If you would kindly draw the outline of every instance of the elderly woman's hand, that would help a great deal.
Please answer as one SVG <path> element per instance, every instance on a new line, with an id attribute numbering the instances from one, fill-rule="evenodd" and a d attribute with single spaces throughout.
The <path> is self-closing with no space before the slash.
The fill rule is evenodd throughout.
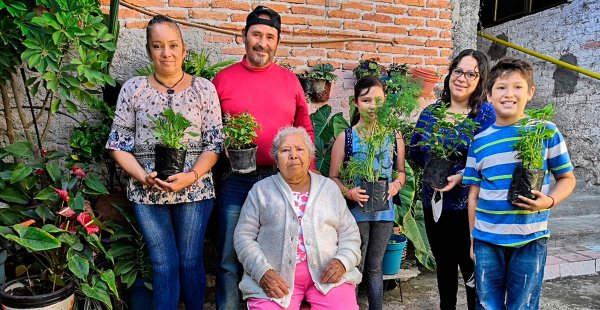
<path id="1" fill-rule="evenodd" d="M 344 266 L 339 259 L 334 258 L 330 262 L 323 273 L 320 279 L 320 283 L 336 283 L 340 281 L 342 277 L 346 272 L 346 270 Z"/>
<path id="2" fill-rule="evenodd" d="M 261 287 L 269 297 L 274 298 L 282 298 L 289 293 L 289 286 L 285 280 L 278 273 L 271 269 L 264 274 L 259 283 Z"/>
<path id="3" fill-rule="evenodd" d="M 177 192 L 182 189 L 187 187 L 194 183 L 196 179 L 193 173 L 187 172 L 189 173 L 178 173 L 174 175 L 169 176 L 166 181 L 161 180 L 157 178 L 153 180 L 156 182 L 156 187 L 161 190 L 168 192 Z"/>

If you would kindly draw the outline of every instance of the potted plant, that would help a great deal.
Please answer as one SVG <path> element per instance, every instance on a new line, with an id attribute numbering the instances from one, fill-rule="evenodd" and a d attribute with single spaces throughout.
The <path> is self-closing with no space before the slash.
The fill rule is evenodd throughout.
<path id="1" fill-rule="evenodd" d="M 200 52 L 191 51 L 186 58 L 183 65 L 183 70 L 188 73 L 192 75 L 199 76 L 211 80 L 218 72 L 236 62 L 232 60 L 227 60 L 221 61 L 210 65 L 210 53 L 205 51 L 204 49 L 201 49 Z"/>
<path id="2" fill-rule="evenodd" d="M 256 170 L 256 151 L 257 147 L 254 143 L 257 137 L 256 130 L 260 130 L 260 126 L 253 115 L 247 112 L 232 114 L 226 114 L 224 118 L 223 131 L 225 135 L 225 147 L 230 160 L 232 171 L 239 173 L 249 173 Z"/>
<path id="3" fill-rule="evenodd" d="M 435 71 L 428 69 L 415 67 L 411 69 L 411 75 L 416 79 L 420 80 L 422 84 L 422 91 L 421 95 L 427 97 L 431 97 L 433 89 L 439 80 L 439 75 Z"/>
<path id="4" fill-rule="evenodd" d="M 391 64 L 388 68 L 386 72 L 387 72 L 388 77 L 391 77 L 397 74 L 404 75 L 406 75 L 410 68 L 409 67 L 407 64 Z"/>
<path id="5" fill-rule="evenodd" d="M 469 118 L 462 114 L 457 114 L 448 112 L 448 104 L 440 101 L 431 108 L 431 122 L 427 123 L 416 131 L 424 137 L 415 146 L 428 149 L 429 157 L 425 165 L 422 181 L 427 184 L 435 188 L 444 188 L 448 183 L 447 178 L 451 173 L 456 164 L 453 157 L 459 154 L 458 146 L 468 144 L 463 139 L 465 135 L 469 139 L 473 139 L 473 133 L 476 129 L 478 125 L 473 119 Z"/>
<path id="6" fill-rule="evenodd" d="M 42 150 L 42 158 L 34 158 L 30 143 L 19 142 L 0 149 L 0 175 L 4 185 L 0 192 L 0 202 L 11 207 L 0 209 L 4 223 L 0 228 L 0 235 L 13 244 L 29 252 L 27 264 L 18 266 L 17 270 L 23 271 L 27 276 L 7 282 L 0 290 L 3 305 L 12 309 L 27 309 L 45 306 L 57 302 L 65 303 L 64 310 L 74 303 L 76 293 L 85 309 L 99 309 L 104 306 L 112 309 L 111 296 L 119 297 L 113 271 L 109 268 L 111 259 L 101 241 L 101 233 L 110 231 L 95 216 L 86 198 L 107 193 L 106 189 L 95 174 L 85 171 L 79 166 L 64 166 L 66 155 Z M 10 216 L 17 211 L 18 217 Z"/>
<path id="7" fill-rule="evenodd" d="M 387 196 L 388 186 L 387 179 L 382 174 L 383 166 L 375 167 L 375 162 L 382 155 L 380 151 L 391 141 L 395 141 L 395 134 L 406 128 L 411 113 L 418 104 L 417 97 L 420 90 L 418 83 L 409 77 L 397 75 L 387 82 L 394 84 L 400 91 L 388 94 L 383 102 L 378 102 L 375 111 L 375 121 L 366 124 L 363 134 L 364 142 L 367 147 L 364 159 L 360 159 L 352 156 L 342 169 L 340 179 L 350 188 L 354 187 L 354 180 L 360 179 L 361 183 L 360 187 L 366 190 L 370 200 L 363 204 L 363 211 L 368 212 L 378 211 L 387 209 Z M 366 116 L 364 120 L 370 120 Z"/>
<path id="8" fill-rule="evenodd" d="M 296 75 L 304 92 L 306 97 L 310 97 L 314 91 L 314 79 L 310 77 L 308 72 L 304 71 L 303 73 L 297 74 Z"/>
<path id="9" fill-rule="evenodd" d="M 521 165 L 517 166 L 512 176 L 512 181 L 509 189 L 508 198 L 512 203 L 521 202 L 519 195 L 535 200 L 536 196 L 531 193 L 531 189 L 541 191 L 546 171 L 543 169 L 544 157 L 543 152 L 546 140 L 553 136 L 554 131 L 547 128 L 547 123 L 553 115 L 554 111 L 552 105 L 549 104 L 540 109 L 532 109 L 526 111 L 527 117 L 519 121 L 517 125 L 521 127 L 518 131 L 520 137 L 514 146 L 517 153 L 517 158 L 522 161 Z"/>
<path id="10" fill-rule="evenodd" d="M 358 80 L 364 76 L 371 75 L 378 77 L 381 77 L 382 67 L 378 63 L 379 58 L 373 58 L 365 60 L 360 60 L 358 65 L 353 71 L 353 73 L 357 80 Z"/>
<path id="11" fill-rule="evenodd" d="M 188 128 L 192 125 L 190 121 L 185 118 L 181 113 L 175 113 L 172 108 L 167 108 L 156 117 L 148 116 L 154 125 L 153 134 L 160 142 L 155 145 L 155 170 L 158 174 L 157 177 L 162 180 L 166 180 L 170 176 L 182 172 L 183 170 L 187 150 L 185 145 L 182 142 Z M 186 133 L 191 136 L 198 136 L 198 134 L 193 132 Z"/>
<path id="12" fill-rule="evenodd" d="M 328 63 L 320 63 L 313 66 L 309 76 L 313 80 L 312 91 L 310 95 L 312 101 L 317 102 L 325 102 L 329 99 L 331 88 L 331 83 L 337 79 L 337 76 L 333 73 L 334 69 L 332 65 Z"/>

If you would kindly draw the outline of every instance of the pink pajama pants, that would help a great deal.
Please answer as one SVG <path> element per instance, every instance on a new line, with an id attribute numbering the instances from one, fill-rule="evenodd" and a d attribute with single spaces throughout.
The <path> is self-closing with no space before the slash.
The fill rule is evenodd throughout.
<path id="1" fill-rule="evenodd" d="M 327 309 L 332 310 L 336 309 L 355 310 L 359 309 L 356 298 L 355 286 L 349 283 L 345 283 L 330 290 L 327 295 L 323 295 L 315 286 L 310 274 L 308 267 L 308 263 L 305 261 L 296 265 L 294 285 L 291 301 L 288 309 L 296 310 L 300 308 L 302 301 L 305 300 L 310 304 L 312 310 L 323 310 Z M 283 309 L 280 305 L 268 299 L 256 298 L 250 298 L 247 303 L 250 310 L 279 310 Z"/>

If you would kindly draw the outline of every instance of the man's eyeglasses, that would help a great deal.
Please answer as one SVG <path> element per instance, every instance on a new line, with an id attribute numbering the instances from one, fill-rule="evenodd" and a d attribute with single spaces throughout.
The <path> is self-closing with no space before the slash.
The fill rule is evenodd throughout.
<path id="1" fill-rule="evenodd" d="M 463 71 L 463 70 L 459 68 L 456 68 L 451 72 L 454 77 L 459 78 L 463 75 L 464 75 L 467 80 L 472 81 L 479 77 L 479 73 L 478 73 L 474 71 Z"/>

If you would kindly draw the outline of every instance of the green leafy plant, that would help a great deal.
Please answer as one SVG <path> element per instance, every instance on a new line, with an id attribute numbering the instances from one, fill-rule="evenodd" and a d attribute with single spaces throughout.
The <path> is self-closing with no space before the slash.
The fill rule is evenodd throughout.
<path id="1" fill-rule="evenodd" d="M 241 112 L 243 113 L 232 114 L 226 114 L 224 118 L 223 127 L 223 131 L 226 137 L 225 142 L 225 146 L 229 149 L 233 149 L 237 150 L 246 149 L 252 147 L 257 136 L 256 130 L 260 130 L 261 128 L 254 116 L 247 112 Z"/>
<path id="2" fill-rule="evenodd" d="M 332 107 L 326 104 L 325 104 L 310 115 L 310 117 L 314 130 L 316 151 L 315 160 L 316 168 L 324 175 L 329 175 L 332 148 L 336 138 L 340 133 L 350 126 L 348 122 L 344 119 L 342 111 L 331 116 Z"/>
<path id="3" fill-rule="evenodd" d="M 459 152 L 458 146 L 468 146 L 468 141 L 464 140 L 462 135 L 466 136 L 469 140 L 473 140 L 473 132 L 479 127 L 478 123 L 462 114 L 448 112 L 448 104 L 442 103 L 432 108 L 431 113 L 432 121 L 416 131 L 421 134 L 423 138 L 415 145 L 421 147 L 425 147 L 429 149 L 429 153 L 440 158 L 448 159 Z"/>
<path id="4" fill-rule="evenodd" d="M 517 158 L 522 160 L 523 167 L 526 169 L 542 169 L 544 159 L 542 150 L 544 149 L 544 141 L 551 138 L 555 134 L 553 130 L 547 128 L 547 122 L 552 118 L 554 111 L 552 104 L 549 104 L 540 109 L 529 109 L 524 112 L 529 116 L 521 120 L 516 124 L 521 127 L 518 131 L 520 138 L 515 144 L 515 149 L 518 153 Z"/>
<path id="5" fill-rule="evenodd" d="M 206 78 L 206 79 L 211 80 L 221 70 L 236 62 L 232 60 L 227 60 L 218 62 L 214 64 L 210 64 L 210 54 L 203 49 L 199 52 L 191 51 L 186 58 L 183 65 L 183 70 L 188 73 L 194 75 Z"/>
<path id="6" fill-rule="evenodd" d="M 30 288 L 34 294 L 53 291 L 73 280 L 76 285 L 78 296 L 83 299 L 87 309 L 100 309 L 102 304 L 112 310 L 111 295 L 119 297 L 111 264 L 112 258 L 100 240 L 103 232 L 111 232 L 103 223 L 96 218 L 86 199 L 108 192 L 95 174 L 85 171 L 79 166 L 64 166 L 66 155 L 55 152 L 43 152 L 43 157 L 35 158 L 30 144 L 26 142 L 19 142 L 0 149 L 0 203 L 9 207 L 0 209 L 1 218 L 0 235 L 17 246 L 26 249 L 36 262 L 16 268 L 28 275 L 41 274 L 40 282 Z"/>
<path id="7" fill-rule="evenodd" d="M 406 75 L 410 68 L 407 64 L 391 64 L 387 69 L 387 73 L 388 77 L 391 77 L 398 74 L 402 75 Z"/>
<path id="8" fill-rule="evenodd" d="M 175 113 L 172 108 L 168 108 L 161 112 L 157 118 L 150 116 L 149 117 L 154 127 L 153 131 L 153 135 L 160 140 L 163 145 L 171 148 L 180 150 L 186 148 L 182 141 L 187 129 L 192 125 L 190 121 L 184 117 L 181 113 Z M 198 136 L 198 133 L 190 132 L 186 132 L 191 136 Z"/>
<path id="9" fill-rule="evenodd" d="M 327 63 L 318 63 L 320 64 L 316 64 L 312 67 L 312 71 L 310 71 L 307 75 L 307 77 L 312 78 L 318 80 L 324 80 L 330 82 L 334 81 L 338 78 L 337 77 L 333 72 L 334 72 L 334 68 L 331 64 Z"/>
<path id="10" fill-rule="evenodd" d="M 353 73 L 357 80 L 363 77 L 363 76 L 372 75 L 377 77 L 381 77 L 382 67 L 377 63 L 378 59 L 376 58 L 371 58 L 373 59 L 361 60 L 360 59 L 359 64 L 353 71 Z"/>

